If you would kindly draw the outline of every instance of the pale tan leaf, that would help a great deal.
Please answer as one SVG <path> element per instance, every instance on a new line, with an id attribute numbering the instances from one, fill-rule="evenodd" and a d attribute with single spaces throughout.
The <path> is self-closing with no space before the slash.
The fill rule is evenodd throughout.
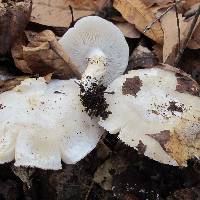
<path id="1" fill-rule="evenodd" d="M 74 18 L 75 20 L 81 17 L 86 16 L 93 14 L 97 10 L 101 9 L 104 5 L 106 1 L 107 0 L 97 0 L 99 1 L 91 0 L 58 0 L 54 1 L 50 0 L 33 0 L 33 7 L 31 17 L 31 21 L 34 22 L 45 25 L 57 27 L 68 27 L 70 24 L 72 20 L 71 12 L 69 6 L 72 6 L 73 10 Z"/>
<path id="2" fill-rule="evenodd" d="M 143 32 L 146 26 L 150 24 L 151 22 L 155 20 L 155 16 L 151 11 L 151 9 L 146 6 L 142 1 L 143 0 L 114 0 L 114 4 L 113 5 L 122 15 L 128 22 L 135 25 L 137 29 L 141 32 Z M 146 32 L 145 35 L 158 43 L 162 43 L 163 41 L 163 32 L 161 26 L 159 22 L 156 22 L 149 31 Z"/>
<path id="3" fill-rule="evenodd" d="M 163 62 L 174 66 L 175 58 L 177 56 L 178 50 L 178 31 L 176 15 L 175 11 L 172 10 L 166 14 L 161 20 L 161 24 L 164 31 L 164 37 L 163 56 Z M 187 34 L 191 25 L 193 18 L 191 18 L 187 20 L 180 14 L 179 13 L 180 33 L 180 41 L 181 39 L 180 47 L 187 36 Z M 189 44 L 194 47 L 198 47 L 199 35 L 198 29 L 196 28 L 191 39 Z M 196 38 L 197 42 L 196 42 L 194 38 Z M 199 23 L 200 19 L 198 22 Z"/>
<path id="4" fill-rule="evenodd" d="M 174 10 L 170 10 L 161 20 L 161 24 L 164 31 L 164 37 L 163 56 L 163 62 L 169 64 L 173 65 L 175 60 L 175 58 L 178 52 L 178 30 L 177 23 L 176 14 Z M 180 38 L 182 42 L 185 37 L 186 33 L 189 28 L 190 24 L 189 22 L 184 21 L 184 18 L 179 13 L 180 32 Z"/>
<path id="5" fill-rule="evenodd" d="M 123 23 L 119 22 L 119 23 L 114 24 L 121 30 L 125 37 L 132 38 L 140 38 L 141 34 L 140 33 L 135 27 L 135 26 L 129 23 L 125 22 Z"/>

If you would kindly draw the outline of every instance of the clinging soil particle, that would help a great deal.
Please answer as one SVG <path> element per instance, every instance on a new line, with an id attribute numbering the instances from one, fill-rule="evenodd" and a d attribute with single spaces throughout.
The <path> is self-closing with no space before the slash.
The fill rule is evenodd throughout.
<path id="1" fill-rule="evenodd" d="M 108 117 L 111 112 L 107 110 L 108 106 L 109 106 L 106 102 L 104 95 L 105 93 L 106 87 L 101 84 L 99 85 L 96 83 L 92 83 L 92 86 L 86 90 L 85 90 L 84 86 L 80 84 L 80 97 L 82 104 L 85 108 L 85 110 L 88 114 L 89 116 L 93 116 L 97 117 L 100 116 L 104 120 Z"/>

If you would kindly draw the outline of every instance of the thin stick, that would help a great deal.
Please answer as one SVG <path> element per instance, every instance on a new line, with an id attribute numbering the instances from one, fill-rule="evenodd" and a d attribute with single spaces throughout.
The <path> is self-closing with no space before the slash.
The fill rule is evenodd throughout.
<path id="1" fill-rule="evenodd" d="M 178 11 L 176 3 L 176 0 L 174 0 L 175 10 L 177 22 L 178 36 L 178 53 L 180 50 L 181 41 L 180 34 L 180 24 L 179 20 Z"/>
<path id="2" fill-rule="evenodd" d="M 163 12 L 160 16 L 156 17 L 156 19 L 150 23 L 150 24 L 146 26 L 143 32 L 144 33 L 145 33 L 149 30 L 150 30 L 153 25 L 158 21 L 166 14 L 172 9 L 175 8 L 173 7 L 182 1 L 183 0 L 178 0 L 174 3 L 173 4 L 173 5 L 166 9 L 165 12 Z"/>
<path id="3" fill-rule="evenodd" d="M 185 38 L 179 52 L 178 51 L 177 57 L 176 57 L 174 66 L 177 67 L 178 67 L 178 66 L 180 62 L 184 52 L 186 48 L 191 37 L 196 24 L 200 14 L 200 4 L 197 10 L 191 25 L 188 32 L 186 37 Z"/>
<path id="4" fill-rule="evenodd" d="M 71 5 L 69 5 L 69 7 L 71 14 L 72 19 L 71 20 L 71 24 L 75 25 L 74 24 L 75 20 L 74 21 L 74 16 L 73 9 Z"/>

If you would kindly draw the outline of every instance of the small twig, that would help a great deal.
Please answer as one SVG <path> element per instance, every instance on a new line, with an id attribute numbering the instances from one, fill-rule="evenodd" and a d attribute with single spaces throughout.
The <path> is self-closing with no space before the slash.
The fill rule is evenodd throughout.
<path id="1" fill-rule="evenodd" d="M 176 57 L 174 66 L 177 67 L 178 67 L 179 64 L 181 59 L 184 52 L 187 47 L 189 41 L 191 37 L 196 24 L 200 14 L 200 4 L 196 12 L 193 20 L 190 27 L 186 37 L 185 38 L 179 52 L 178 51 L 177 57 Z"/>
<path id="2" fill-rule="evenodd" d="M 69 7 L 71 14 L 72 19 L 71 20 L 71 24 L 74 25 L 75 19 L 74 21 L 74 16 L 73 9 L 71 5 L 69 5 Z"/>
<path id="3" fill-rule="evenodd" d="M 176 0 L 174 0 L 174 4 L 176 16 L 177 22 L 178 36 L 178 53 L 180 50 L 181 41 L 180 34 L 180 24 L 179 20 L 178 11 L 176 3 Z"/>
<path id="4" fill-rule="evenodd" d="M 177 0 L 176 2 L 171 5 L 173 6 L 171 6 L 164 11 L 160 16 L 156 17 L 156 19 L 150 23 L 150 24 L 146 26 L 143 32 L 144 33 L 145 33 L 149 30 L 150 30 L 153 25 L 158 21 L 166 14 L 172 9 L 175 8 L 173 7 L 182 1 L 183 0 Z"/>
<path id="5" fill-rule="evenodd" d="M 71 60 L 68 54 L 65 52 L 64 51 L 62 47 L 57 41 L 54 37 L 52 40 L 48 41 L 49 42 L 49 46 L 54 50 L 54 52 L 68 64 L 70 68 L 78 78 L 81 78 L 81 74 L 77 69 L 77 68 L 73 62 Z"/>

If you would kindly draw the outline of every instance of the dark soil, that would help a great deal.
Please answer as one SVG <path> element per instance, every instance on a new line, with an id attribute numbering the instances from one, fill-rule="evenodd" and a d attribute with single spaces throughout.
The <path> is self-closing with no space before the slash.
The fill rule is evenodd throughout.
<path id="1" fill-rule="evenodd" d="M 101 117 L 105 120 L 111 112 L 107 110 L 107 109 L 109 105 L 107 104 L 104 96 L 106 88 L 105 86 L 101 84 L 99 86 L 97 83 L 93 83 L 91 87 L 89 89 L 85 90 L 84 86 L 80 84 L 80 98 L 82 103 L 85 108 L 85 110 L 88 114 L 90 116 Z"/>
<path id="2" fill-rule="evenodd" d="M 155 200 L 180 200 L 177 196 L 181 195 L 181 200 L 199 200 L 200 198 L 199 190 L 200 184 L 200 164 L 195 160 L 189 161 L 189 166 L 186 168 L 179 168 L 161 164 L 138 154 L 137 152 L 118 141 L 113 142 L 113 138 L 108 135 L 101 144 L 84 159 L 75 165 L 67 165 L 63 164 L 63 169 L 58 171 L 48 171 L 36 169 L 33 175 L 31 175 L 30 180 L 32 184 L 32 188 L 28 189 L 25 184 L 16 176 L 11 169 L 12 163 L 0 166 L 0 200 L 11 200 L 15 199 L 19 200 L 28 199 L 51 200 L 86 200 Z M 109 172 L 112 177 L 112 185 L 111 190 L 106 191 L 98 184 L 93 181 L 93 179 L 95 172 L 100 166 L 103 167 L 105 162 L 110 161 L 114 163 L 113 161 L 118 161 L 120 165 L 110 167 Z M 111 150 L 105 143 L 109 143 L 113 149 Z M 104 183 L 110 177 L 104 176 Z M 118 167 L 124 165 L 123 171 Z"/>

